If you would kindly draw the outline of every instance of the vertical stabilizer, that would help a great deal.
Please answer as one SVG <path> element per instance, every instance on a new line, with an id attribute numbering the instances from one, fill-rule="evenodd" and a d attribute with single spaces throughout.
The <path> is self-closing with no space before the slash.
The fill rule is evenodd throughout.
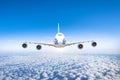
<path id="1" fill-rule="evenodd" d="M 59 24 L 58 22 L 58 33 L 60 33 L 60 29 Z"/>

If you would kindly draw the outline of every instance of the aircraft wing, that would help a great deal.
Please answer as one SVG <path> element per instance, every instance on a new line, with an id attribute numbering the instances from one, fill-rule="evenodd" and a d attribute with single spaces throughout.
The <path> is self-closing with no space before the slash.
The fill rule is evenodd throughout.
<path id="1" fill-rule="evenodd" d="M 94 42 L 93 40 L 91 41 L 84 41 L 78 42 L 68 43 L 64 45 L 61 45 L 62 48 L 63 47 L 74 45 L 77 44 L 87 43 Z M 29 44 L 33 44 L 44 45 L 56 47 L 60 47 L 60 46 L 54 45 L 56 44 L 45 43 L 33 42 L 28 42 Z"/>
<path id="2" fill-rule="evenodd" d="M 72 45 L 85 43 L 94 42 L 93 40 L 91 41 L 84 41 L 71 43 L 66 44 L 65 46 L 71 46 Z"/>
<path id="3" fill-rule="evenodd" d="M 98 44 L 96 42 L 92 41 L 84 41 L 80 42 L 77 42 L 69 43 L 62 45 L 63 44 L 57 45 L 48 43 L 44 43 L 34 42 L 26 42 L 22 44 L 22 47 L 25 48 L 27 47 L 27 43 L 32 44 L 37 44 L 36 48 L 37 46 L 37 49 L 41 49 L 41 45 L 45 45 L 54 47 L 59 48 L 60 48 L 73 45 L 78 44 L 79 44 L 79 47 L 80 49 L 83 48 L 82 42 L 83 43 L 87 43 L 91 42 L 93 47 L 94 47 Z"/>
<path id="4" fill-rule="evenodd" d="M 55 47 L 55 45 L 53 44 L 48 43 L 44 43 L 34 42 L 27 42 L 30 44 L 35 44 L 42 45 L 46 45 Z"/>

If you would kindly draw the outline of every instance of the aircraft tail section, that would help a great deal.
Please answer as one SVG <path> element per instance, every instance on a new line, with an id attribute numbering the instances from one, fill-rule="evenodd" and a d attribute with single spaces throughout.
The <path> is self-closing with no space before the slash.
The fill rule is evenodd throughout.
<path id="1" fill-rule="evenodd" d="M 58 33 L 60 33 L 60 27 L 58 22 Z"/>

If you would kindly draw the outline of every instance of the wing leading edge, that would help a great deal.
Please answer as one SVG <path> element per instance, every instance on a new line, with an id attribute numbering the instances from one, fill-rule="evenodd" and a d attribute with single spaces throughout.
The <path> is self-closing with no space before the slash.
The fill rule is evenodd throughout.
<path id="1" fill-rule="evenodd" d="M 43 45 L 47 46 L 46 45 L 48 46 L 57 47 L 57 48 L 69 46 L 79 44 L 85 43 L 89 43 L 92 42 L 90 43 L 95 42 L 93 40 L 91 41 L 87 41 L 77 42 L 69 43 L 62 45 L 63 44 L 54 45 L 56 44 L 45 43 L 33 42 L 26 42 L 27 45 L 27 43 L 32 44 Z"/>

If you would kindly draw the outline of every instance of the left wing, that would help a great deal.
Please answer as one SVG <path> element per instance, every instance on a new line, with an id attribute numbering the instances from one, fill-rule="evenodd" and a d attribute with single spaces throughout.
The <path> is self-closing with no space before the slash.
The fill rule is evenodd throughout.
<path id="1" fill-rule="evenodd" d="M 90 44 L 94 47 L 98 45 L 97 44 L 96 42 L 92 40 L 93 41 L 88 41 L 78 42 L 65 44 L 65 46 L 69 46 L 73 45 L 78 44 L 78 48 L 81 49 L 83 48 L 83 44 L 81 43 L 87 43 L 85 42 L 90 43 L 91 42 L 93 44 Z"/>
<path id="2" fill-rule="evenodd" d="M 65 44 L 65 46 L 71 46 L 72 45 L 85 43 L 96 42 L 92 40 L 93 41 L 87 41 L 77 42 Z"/>

